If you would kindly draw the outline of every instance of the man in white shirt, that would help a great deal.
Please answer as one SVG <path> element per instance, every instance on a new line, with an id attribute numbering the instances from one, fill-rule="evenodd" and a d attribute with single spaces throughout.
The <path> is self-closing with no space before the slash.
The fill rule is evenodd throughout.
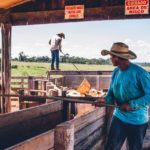
<path id="1" fill-rule="evenodd" d="M 62 50 L 61 49 L 62 45 L 61 47 L 62 38 L 65 39 L 65 34 L 63 33 L 59 33 L 57 34 L 51 38 L 49 42 L 50 46 L 51 56 L 51 70 L 55 70 L 54 64 L 56 60 L 56 70 L 60 70 L 59 67 L 59 50 L 61 53 Z"/>

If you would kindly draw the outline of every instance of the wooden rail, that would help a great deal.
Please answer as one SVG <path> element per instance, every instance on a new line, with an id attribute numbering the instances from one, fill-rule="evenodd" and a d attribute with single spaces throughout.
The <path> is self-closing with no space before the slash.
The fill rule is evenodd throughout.
<path id="1" fill-rule="evenodd" d="M 112 71 L 48 71 L 47 73 L 47 77 L 30 76 L 26 77 L 14 76 L 11 78 L 11 89 L 14 94 L 22 94 L 18 92 L 20 92 L 23 91 L 28 94 L 30 93 L 30 90 L 44 90 L 45 83 L 43 82 L 50 81 L 51 81 L 55 83 L 55 84 L 59 84 L 63 82 L 66 82 L 65 84 L 66 87 L 66 84 L 70 84 L 70 77 L 74 76 L 75 77 L 79 78 L 81 76 L 90 76 L 99 75 L 103 78 L 105 75 L 108 76 L 103 79 L 104 80 L 110 77 Z M 63 75 L 65 77 L 64 80 L 64 81 L 62 81 L 62 77 L 52 78 L 51 75 Z M 98 82 L 104 82 L 103 81 L 101 81 L 101 77 Z M 67 83 L 66 80 L 67 80 L 68 80 Z M 106 87 L 108 86 L 107 84 Z"/>
<path id="2" fill-rule="evenodd" d="M 15 76 L 17 77 L 12 77 L 11 80 L 11 88 L 12 92 L 17 93 L 18 93 L 22 90 L 26 91 L 28 94 L 28 92 L 30 89 L 34 89 L 34 81 L 38 80 L 42 80 L 40 81 L 48 79 L 45 77 L 36 77 L 32 76 L 26 77 L 19 77 Z"/>
<path id="3" fill-rule="evenodd" d="M 46 89 L 46 82 L 50 81 L 53 82 L 58 85 L 62 84 L 63 80 L 62 82 L 62 77 L 51 78 L 49 79 L 46 77 L 36 77 L 32 76 L 26 77 L 19 77 L 15 76 L 17 77 L 12 77 L 11 80 L 11 89 L 14 94 L 19 94 L 17 93 L 22 94 L 18 92 L 20 92 L 23 91 L 28 94 L 30 94 L 30 91 L 38 90 L 40 91 L 36 91 L 36 92 L 40 92 L 41 91 L 42 94 Z"/>
<path id="4" fill-rule="evenodd" d="M 54 150 L 54 129 L 53 129 L 51 130 L 50 130 L 39 135 L 24 141 L 11 147 L 4 149 L 7 150 Z"/>
<path id="5" fill-rule="evenodd" d="M 109 128 L 110 120 L 112 113 L 112 108 L 111 110 L 106 108 L 97 108 L 92 111 L 81 116 L 60 124 L 56 126 L 55 130 L 50 130 L 27 140 L 11 147 L 7 149 L 10 150 L 21 150 L 25 148 L 31 149 L 34 150 L 40 150 L 42 146 L 42 150 L 61 150 L 77 150 L 88 149 L 90 150 L 103 149 L 103 148 L 107 134 L 107 128 Z M 58 105 L 61 105 L 60 100 L 58 104 L 58 102 L 53 103 L 52 107 L 49 106 L 51 105 L 44 105 L 40 107 L 37 107 L 37 113 L 33 113 L 33 109 L 29 109 L 27 114 L 26 111 L 23 118 L 22 114 L 16 113 L 12 114 L 16 119 L 9 121 L 9 125 L 8 122 L 9 118 L 7 116 L 1 117 L 3 118 L 0 117 L 2 125 L 4 124 L 8 126 L 7 130 L 11 130 L 10 125 L 14 125 L 17 119 L 21 123 L 24 119 L 25 121 L 28 125 L 28 120 L 34 119 L 33 116 L 36 117 L 43 115 L 48 111 L 52 110 L 51 109 L 55 110 L 55 108 L 54 104 L 57 104 L 57 108 L 58 107 L 62 108 Z M 150 146 L 149 141 L 150 130 L 148 128 L 143 148 L 144 150 L 149 149 Z M 126 146 L 124 143 L 124 148 L 121 150 L 126 150 Z M 19 128 L 17 130 L 21 128 L 19 126 Z"/>
<path id="6" fill-rule="evenodd" d="M 57 125 L 55 129 L 50 130 L 46 132 L 24 141 L 20 143 L 6 149 L 7 150 L 20 150 L 24 149 L 35 150 L 77 150 L 87 149 L 91 150 L 94 149 L 102 148 L 105 138 L 104 123 L 105 125 L 105 108 L 97 108 L 92 111 L 84 115 L 69 121 Z"/>
<path id="7" fill-rule="evenodd" d="M 4 149 L 11 146 L 21 142 L 25 140 L 38 135 L 42 133 L 52 129 L 56 127 L 55 126 L 63 121 L 62 111 L 63 107 L 62 103 L 61 101 L 57 101 L 49 104 L 46 104 L 39 106 L 10 113 L 0 115 L 0 142 L 0 149 Z M 32 149 L 32 148 L 33 147 L 29 148 Z"/>

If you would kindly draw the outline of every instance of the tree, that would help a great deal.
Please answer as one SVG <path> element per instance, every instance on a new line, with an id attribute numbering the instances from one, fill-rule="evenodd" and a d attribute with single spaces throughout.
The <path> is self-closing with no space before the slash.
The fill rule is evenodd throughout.
<path id="1" fill-rule="evenodd" d="M 27 60 L 27 56 L 25 55 L 23 51 L 22 50 L 19 54 L 19 61 L 26 61 Z"/>

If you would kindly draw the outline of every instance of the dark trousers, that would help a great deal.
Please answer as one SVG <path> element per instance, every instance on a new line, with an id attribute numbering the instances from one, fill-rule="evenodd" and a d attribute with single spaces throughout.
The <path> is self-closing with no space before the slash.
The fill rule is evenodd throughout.
<path id="1" fill-rule="evenodd" d="M 56 59 L 56 68 L 59 69 L 59 50 L 54 50 L 52 51 L 51 52 L 51 69 L 54 69 L 54 64 Z"/>
<path id="2" fill-rule="evenodd" d="M 147 127 L 148 127 L 148 123 L 140 125 L 134 125 L 122 122 L 121 120 L 114 116 L 112 119 L 112 123 L 111 124 L 109 133 L 107 141 L 105 148 L 105 150 L 120 150 L 126 138 L 127 138 L 129 149 L 130 150 L 142 150 L 143 141 L 145 136 Z"/>

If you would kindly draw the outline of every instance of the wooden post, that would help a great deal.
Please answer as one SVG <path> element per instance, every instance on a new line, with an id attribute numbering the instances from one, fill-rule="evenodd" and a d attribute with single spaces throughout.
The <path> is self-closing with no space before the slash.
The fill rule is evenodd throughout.
<path id="1" fill-rule="evenodd" d="M 68 116 L 69 104 L 68 102 L 63 101 L 63 121 L 67 121 L 68 120 Z"/>
<path id="2" fill-rule="evenodd" d="M 61 0 L 60 3 L 60 9 L 64 9 L 65 4 L 65 0 Z"/>
<path id="3" fill-rule="evenodd" d="M 64 101 L 63 102 L 63 121 L 65 121 L 69 120 L 69 116 L 71 112 L 70 110 L 69 103 L 70 102 Z M 66 91 L 62 91 L 62 96 L 65 97 L 66 97 Z"/>
<path id="4" fill-rule="evenodd" d="M 55 139 L 54 142 L 54 149 L 57 150 L 73 150 L 74 148 L 74 124 L 67 122 L 56 126 L 54 136 L 55 134 L 54 139 Z"/>
<path id="5" fill-rule="evenodd" d="M 29 93 L 27 94 L 30 94 L 30 90 L 33 89 L 34 85 L 33 87 L 33 76 L 29 76 L 28 79 L 28 89 Z"/>
<path id="6" fill-rule="evenodd" d="M 2 39 L 2 61 L 1 65 L 2 71 L 1 69 L 2 76 L 1 80 L 2 88 L 2 94 L 10 94 L 10 89 L 11 89 L 10 85 L 11 79 L 11 24 L 6 23 L 2 23 L 1 25 Z M 2 97 L 1 100 L 1 113 L 10 112 L 11 108 L 10 110 L 11 105 L 10 102 L 10 98 L 8 97 Z"/>

